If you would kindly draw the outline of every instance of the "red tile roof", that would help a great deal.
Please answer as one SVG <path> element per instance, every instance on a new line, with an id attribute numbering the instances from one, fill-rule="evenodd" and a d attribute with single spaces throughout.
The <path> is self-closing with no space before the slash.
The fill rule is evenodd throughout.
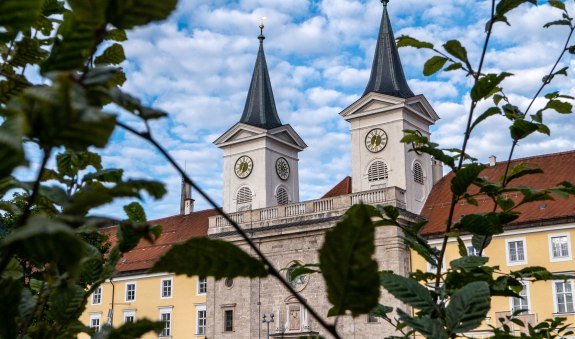
<path id="1" fill-rule="evenodd" d="M 347 176 L 321 197 L 321 199 L 326 198 L 334 197 L 344 195 L 350 194 L 352 190 L 351 183 L 351 176 Z"/>
<path id="2" fill-rule="evenodd" d="M 531 167 L 537 167 L 543 170 L 543 174 L 528 175 L 512 181 L 509 186 L 527 186 L 538 189 L 542 189 L 556 187 L 560 182 L 565 181 L 575 183 L 575 151 L 549 154 L 513 160 L 511 162 L 511 167 L 523 163 Z M 575 217 L 575 198 L 564 199 L 554 195 L 555 201 L 541 201 L 525 204 L 517 209 L 522 215 L 509 226 L 527 227 L 536 223 L 541 223 L 568 218 Z M 445 224 L 449 213 L 451 198 L 450 184 L 454 173 L 450 173 L 435 184 L 420 214 L 430 222 L 424 229 L 422 233 L 427 236 L 444 232 Z M 485 196 L 478 196 L 479 206 L 474 206 L 460 201 L 455 208 L 454 221 L 464 215 L 482 212 L 491 212 L 493 208 L 493 202 Z M 494 183 L 504 174 L 506 162 L 499 162 L 493 167 L 489 167 L 483 170 L 479 175 Z M 511 197 L 518 200 L 523 197 L 520 193 L 513 193 Z M 470 193 L 476 193 L 479 188 L 472 186 Z"/>
<path id="3" fill-rule="evenodd" d="M 148 221 L 151 224 L 158 224 L 162 226 L 162 233 L 158 240 L 153 244 L 143 239 L 139 243 L 136 248 L 125 254 L 119 262 L 116 267 L 120 272 L 126 272 L 144 270 L 151 268 L 155 261 L 166 252 L 172 245 L 184 242 L 190 238 L 207 236 L 208 226 L 208 217 L 218 214 L 215 209 L 210 209 L 191 213 L 188 215 L 177 215 L 160 219 Z M 114 245 L 117 241 L 117 226 L 102 228 L 102 232 L 109 235 L 109 241 Z"/>

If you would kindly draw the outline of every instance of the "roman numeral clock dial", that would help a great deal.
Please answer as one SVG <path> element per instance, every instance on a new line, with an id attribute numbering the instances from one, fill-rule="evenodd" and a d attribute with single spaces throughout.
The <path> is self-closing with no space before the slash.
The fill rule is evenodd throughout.
<path id="1" fill-rule="evenodd" d="M 365 139 L 365 145 L 367 149 L 371 152 L 375 153 L 379 152 L 384 149 L 387 144 L 388 139 L 387 135 L 385 131 L 379 128 L 375 128 L 368 132 Z"/>
<path id="2" fill-rule="evenodd" d="M 251 158 L 247 156 L 241 156 L 236 162 L 234 168 L 236 176 L 242 179 L 247 177 L 251 174 L 253 167 L 253 162 Z"/>

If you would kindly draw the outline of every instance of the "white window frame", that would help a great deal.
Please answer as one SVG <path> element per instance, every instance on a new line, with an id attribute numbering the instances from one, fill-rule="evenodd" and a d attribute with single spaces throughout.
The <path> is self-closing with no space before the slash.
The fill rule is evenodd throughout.
<path id="1" fill-rule="evenodd" d="M 91 305 L 101 305 L 103 295 L 102 286 L 100 286 L 92 293 L 91 298 Z M 96 295 L 99 295 L 99 300 L 97 303 L 95 302 L 94 301 Z"/>
<path id="2" fill-rule="evenodd" d="M 171 299 L 173 295 L 173 289 L 174 285 L 173 281 L 173 277 L 168 277 L 170 278 L 163 278 L 161 279 L 160 288 L 160 298 L 163 299 Z M 169 294 L 168 296 L 164 296 L 164 282 L 166 281 L 170 281 Z"/>
<path id="3" fill-rule="evenodd" d="M 517 238 L 510 238 L 505 240 L 506 246 L 505 248 L 506 252 L 506 260 L 507 266 L 511 266 L 526 265 L 528 261 L 527 250 L 527 242 L 525 237 L 521 237 Z M 520 241 L 524 242 L 523 243 L 523 251 L 524 259 L 522 260 L 511 261 L 510 254 L 510 248 L 509 243 L 514 242 L 518 242 Z"/>
<path id="4" fill-rule="evenodd" d="M 137 286 L 136 282 L 132 282 L 126 282 L 125 285 L 125 291 L 124 295 L 125 299 L 125 302 L 135 302 L 137 298 Z M 128 286 L 130 285 L 134 285 L 134 298 L 132 299 L 128 299 Z"/>
<path id="5" fill-rule="evenodd" d="M 564 280 L 554 280 L 556 281 L 552 281 L 553 295 L 554 310 L 554 314 L 575 314 L 575 291 L 574 287 L 575 287 L 572 280 L 562 281 Z M 559 312 L 557 296 L 557 292 L 556 283 L 561 283 L 570 284 L 573 303 L 574 305 L 574 310 L 571 312 Z"/>
<path id="6" fill-rule="evenodd" d="M 207 291 L 207 277 L 205 278 L 203 278 L 205 282 L 205 291 L 203 292 L 200 291 L 200 280 L 202 279 L 201 277 L 197 277 L 197 285 L 196 294 L 199 295 L 205 295 Z"/>
<path id="7" fill-rule="evenodd" d="M 102 319 L 101 314 L 90 314 L 89 319 L 89 327 L 92 329 L 96 329 L 95 333 L 96 332 L 99 332 L 101 328 L 102 324 L 101 317 Z M 97 320 L 98 321 L 98 325 L 97 327 L 93 326 L 93 320 Z"/>
<path id="8" fill-rule="evenodd" d="M 527 307 L 524 314 L 530 314 L 531 312 L 531 303 L 530 290 L 530 286 L 529 281 L 520 281 L 524 288 L 523 290 L 525 293 L 525 300 L 526 298 Z M 510 312 L 514 312 L 513 305 L 514 297 L 509 297 L 509 306 Z"/>
<path id="9" fill-rule="evenodd" d="M 206 305 L 197 305 L 196 308 L 196 319 L 195 332 L 197 336 L 204 336 L 206 335 L 207 327 L 207 314 Z M 199 313 L 203 311 L 205 313 L 203 329 L 203 333 L 199 331 L 200 327 L 199 320 L 200 320 Z"/>
<path id="10" fill-rule="evenodd" d="M 465 246 L 469 256 L 470 254 L 471 256 L 469 249 L 470 251 L 470 247 L 473 251 L 476 251 L 473 245 L 474 244 L 469 243 L 465 243 Z M 484 256 L 485 254 L 485 250 L 484 248 L 482 255 L 480 256 Z M 478 253 L 480 252 L 478 251 L 477 251 Z M 476 254 L 472 254 L 474 255 Z"/>
<path id="11" fill-rule="evenodd" d="M 136 322 L 136 311 L 134 310 L 124 310 L 123 313 L 123 322 L 124 324 L 128 322 L 126 321 L 127 317 L 131 317 L 133 318 L 133 322 Z"/>
<path id="12" fill-rule="evenodd" d="M 162 321 L 162 315 L 165 314 L 169 314 L 169 320 L 167 328 L 168 326 L 169 333 L 165 334 L 164 335 L 164 331 L 166 327 L 165 324 L 162 330 L 158 336 L 160 338 L 171 338 L 173 335 L 173 324 L 172 309 L 171 307 L 167 308 L 164 307 L 159 309 L 159 320 Z"/>
<path id="13" fill-rule="evenodd" d="M 549 257 L 551 262 L 556 262 L 567 261 L 572 260 L 572 251 L 571 246 L 570 233 L 554 233 L 548 235 L 549 251 Z M 553 246 L 552 239 L 557 237 L 565 237 L 567 238 L 567 242 L 568 256 L 564 257 L 554 257 L 553 254 Z"/>

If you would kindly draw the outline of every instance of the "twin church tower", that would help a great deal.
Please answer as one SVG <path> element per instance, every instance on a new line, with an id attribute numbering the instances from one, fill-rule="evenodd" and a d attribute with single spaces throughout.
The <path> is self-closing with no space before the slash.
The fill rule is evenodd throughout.
<path id="1" fill-rule="evenodd" d="M 413 130 L 429 138 L 430 134 L 429 128 L 439 117 L 423 95 L 414 95 L 407 83 L 399 56 L 387 10 L 387 0 L 383 0 L 383 12 L 369 81 L 361 98 L 339 113 L 350 124 L 352 156 L 352 193 L 394 186 L 404 190 L 406 209 L 413 213 L 419 213 L 433 184 L 442 174 L 441 165 L 426 155 L 411 151 L 412 145 L 400 143 L 405 130 Z M 243 113 L 239 121 L 214 142 L 224 153 L 223 209 L 228 213 L 262 208 L 299 202 L 298 154 L 308 146 L 289 124 L 283 124 L 277 112 L 264 52 L 263 25 L 260 24 L 259 49 Z"/>

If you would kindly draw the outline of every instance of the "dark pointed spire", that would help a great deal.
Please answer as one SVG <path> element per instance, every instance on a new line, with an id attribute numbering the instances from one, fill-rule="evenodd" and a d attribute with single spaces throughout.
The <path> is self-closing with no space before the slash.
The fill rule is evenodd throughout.
<path id="1" fill-rule="evenodd" d="M 364 95 L 370 92 L 376 92 L 397 97 L 406 98 L 414 96 L 407 83 L 398 52 L 387 10 L 387 4 L 390 0 L 381 0 L 383 4 L 383 11 L 376 49 L 369 81 L 364 93 Z"/>
<path id="2" fill-rule="evenodd" d="M 263 41 L 265 38 L 263 31 L 264 26 L 262 22 L 260 25 L 260 34 L 258 38 L 260 42 L 259 49 L 253 74 L 244 109 L 240 122 L 267 129 L 271 129 L 276 127 L 283 126 L 277 113 L 271 84 L 267 67 L 263 46 Z"/>

